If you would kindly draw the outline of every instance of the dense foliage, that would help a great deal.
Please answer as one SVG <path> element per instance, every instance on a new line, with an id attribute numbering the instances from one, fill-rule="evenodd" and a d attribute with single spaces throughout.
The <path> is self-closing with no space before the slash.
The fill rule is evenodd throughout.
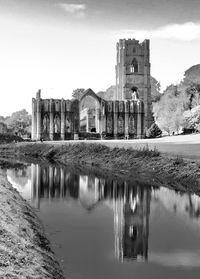
<path id="1" fill-rule="evenodd" d="M 83 95 L 85 91 L 85 89 L 83 88 L 78 88 L 74 90 L 73 90 L 72 94 L 72 98 L 75 99 L 80 100 Z"/>
<path id="2" fill-rule="evenodd" d="M 183 124 L 184 128 L 189 130 L 194 131 L 200 132 L 200 105 L 199 105 L 189 110 L 185 111 L 183 114 Z"/>
<path id="3" fill-rule="evenodd" d="M 146 137 L 149 138 L 153 138 L 160 137 L 162 135 L 162 131 L 161 130 L 156 123 L 153 123 L 149 129 L 147 130 Z"/>
<path id="4" fill-rule="evenodd" d="M 24 140 L 20 137 L 15 135 L 7 134 L 1 134 L 0 132 L 0 144 L 6 143 L 19 142 L 23 141 Z"/>
<path id="5" fill-rule="evenodd" d="M 18 135 L 20 136 L 25 135 L 30 135 L 31 131 L 31 117 L 25 109 L 22 109 L 22 110 L 12 113 L 12 115 L 8 117 L 6 117 L 0 116 L 1 123 L 0 128 L 0 132 L 3 133 L 8 133 Z"/>
<path id="6" fill-rule="evenodd" d="M 161 96 L 160 99 L 153 103 L 153 110 L 154 118 L 156 122 L 161 129 L 169 134 L 180 133 L 184 129 L 189 129 L 192 131 L 199 131 L 199 113 L 200 111 L 198 107 L 200 106 L 200 65 L 195 65 L 185 71 L 183 80 L 179 84 L 175 85 L 172 84 L 167 87 Z"/>

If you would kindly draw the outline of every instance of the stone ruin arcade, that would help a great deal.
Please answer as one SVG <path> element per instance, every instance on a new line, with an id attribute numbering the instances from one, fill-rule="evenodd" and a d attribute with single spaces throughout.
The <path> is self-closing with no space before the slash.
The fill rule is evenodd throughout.
<path id="1" fill-rule="evenodd" d="M 116 86 L 115 96 L 113 101 L 105 100 L 97 95 L 90 89 L 86 90 L 80 100 L 48 99 L 42 99 L 40 90 L 37 92 L 36 97 L 32 99 L 32 140 L 58 140 L 79 139 L 94 131 L 99 137 L 120 138 L 143 138 L 147 129 L 152 125 L 151 99 L 150 72 L 149 51 L 149 39 L 141 43 L 134 39 L 122 39 L 117 44 Z M 92 97 L 95 101 L 95 110 L 86 109 L 82 110 L 82 103 L 86 97 Z M 85 125 L 85 131 L 82 130 Z"/>

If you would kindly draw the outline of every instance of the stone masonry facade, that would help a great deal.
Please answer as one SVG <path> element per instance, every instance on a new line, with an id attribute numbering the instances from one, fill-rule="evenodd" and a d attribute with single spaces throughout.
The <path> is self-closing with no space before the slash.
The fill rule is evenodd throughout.
<path id="1" fill-rule="evenodd" d="M 86 90 L 80 100 L 48 99 L 42 99 L 40 89 L 36 94 L 36 98 L 32 98 L 32 140 L 60 140 L 77 139 L 81 138 L 81 115 L 85 114 L 86 127 L 90 127 L 89 122 L 90 117 L 81 111 L 82 103 L 87 96 L 94 98 L 96 104 L 94 120 L 95 122 L 95 133 L 105 138 L 143 138 L 146 131 L 152 123 L 151 100 L 150 72 L 149 51 L 149 39 L 140 44 L 136 39 L 119 40 L 117 44 L 116 86 L 115 100 L 109 101 L 102 99 L 90 89 Z M 86 133 L 92 132 L 87 129 Z"/>
<path id="2" fill-rule="evenodd" d="M 152 122 L 151 96 L 150 73 L 150 41 L 146 40 L 140 44 L 138 40 L 132 39 L 124 40 L 126 39 L 121 39 L 117 44 L 117 54 L 116 77 L 116 91 L 115 100 L 125 100 L 138 99 L 144 102 L 144 114 L 145 112 L 144 121 L 144 126 L 146 130 L 151 126 Z"/>

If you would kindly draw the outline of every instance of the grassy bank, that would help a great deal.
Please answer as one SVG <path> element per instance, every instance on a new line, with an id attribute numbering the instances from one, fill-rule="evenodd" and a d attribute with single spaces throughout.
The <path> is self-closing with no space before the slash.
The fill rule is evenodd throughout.
<path id="1" fill-rule="evenodd" d="M 82 143 L 78 144 L 66 145 L 61 143 L 54 145 L 42 143 L 19 143 L 17 144 L 4 145 L 0 146 L 0 156 L 6 158 L 23 158 L 30 161 L 46 160 L 53 162 L 64 164 L 71 164 L 71 163 L 84 166 L 92 166 L 104 173 L 108 173 L 117 176 L 122 176 L 128 179 L 133 179 L 137 178 L 156 185 L 157 186 L 165 186 L 181 190 L 200 193 L 200 162 L 189 160 L 185 160 L 181 157 L 171 158 L 165 156 L 161 156 L 157 150 L 149 150 L 148 147 L 138 150 L 119 148 L 110 149 L 109 147 L 95 143 L 95 144 Z"/>
<path id="2" fill-rule="evenodd" d="M 63 275 L 51 249 L 49 243 L 44 234 L 43 229 L 36 215 L 33 210 L 6 179 L 6 175 L 4 171 L 0 169 L 0 218 L 1 222 L 0 233 L 0 278 L 7 278 L 11 279 L 18 278 L 22 279 L 27 278 L 31 279 L 40 278 L 64 279 Z"/>

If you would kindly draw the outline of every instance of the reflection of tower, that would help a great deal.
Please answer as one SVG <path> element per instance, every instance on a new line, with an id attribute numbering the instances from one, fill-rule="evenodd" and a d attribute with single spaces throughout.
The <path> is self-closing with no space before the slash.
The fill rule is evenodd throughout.
<path id="1" fill-rule="evenodd" d="M 99 202 L 101 200 L 100 181 L 97 177 L 91 176 L 85 176 L 81 175 L 79 179 L 80 183 L 79 199 L 83 207 L 89 211 L 93 209 Z"/>
<path id="2" fill-rule="evenodd" d="M 148 244 L 149 224 L 150 202 L 150 189 L 146 189 L 137 187 L 125 187 L 124 195 L 117 198 L 115 202 L 114 209 L 115 243 L 115 253 L 117 258 L 123 261 L 125 259 L 140 259 L 147 260 L 148 254 Z"/>
<path id="3" fill-rule="evenodd" d="M 124 222 L 123 205 L 124 207 L 123 197 L 120 196 L 115 202 L 114 200 L 114 224 L 115 242 L 115 254 L 118 259 L 123 259 L 123 234 Z"/>

